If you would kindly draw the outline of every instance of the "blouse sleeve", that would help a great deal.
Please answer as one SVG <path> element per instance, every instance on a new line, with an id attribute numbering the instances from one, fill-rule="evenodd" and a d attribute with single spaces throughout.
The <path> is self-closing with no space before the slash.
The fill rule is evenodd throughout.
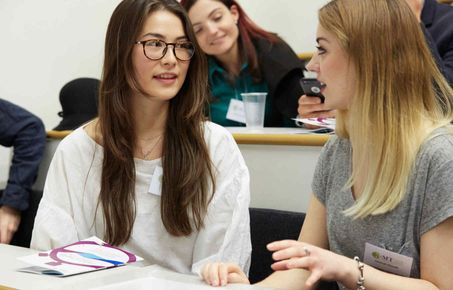
<path id="1" fill-rule="evenodd" d="M 76 228 L 73 217 L 70 197 L 69 196 L 69 186 L 68 181 L 70 178 L 65 161 L 64 155 L 61 149 L 61 142 L 59 147 L 55 153 L 49 168 L 44 188 L 43 196 L 40 203 L 35 220 L 30 247 L 39 250 L 49 250 L 53 248 L 66 245 L 74 242 L 78 240 Z"/>
<path id="2" fill-rule="evenodd" d="M 231 135 L 227 131 L 211 154 L 211 159 L 216 171 L 215 188 L 212 200 L 209 205 L 203 228 L 198 234 L 194 249 L 192 271 L 198 274 L 204 264 L 211 262 L 233 262 L 239 265 L 243 271 L 247 274 L 250 266 L 251 250 L 251 241 L 250 234 L 249 213 L 248 209 L 250 200 L 249 177 L 249 173 L 239 149 Z"/>

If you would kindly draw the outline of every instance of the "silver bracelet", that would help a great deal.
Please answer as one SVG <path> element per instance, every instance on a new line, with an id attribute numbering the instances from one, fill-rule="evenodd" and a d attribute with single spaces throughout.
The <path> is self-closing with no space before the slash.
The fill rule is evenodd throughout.
<path id="1" fill-rule="evenodd" d="M 366 290 L 365 285 L 364 287 L 365 281 L 363 274 L 364 265 L 360 260 L 358 256 L 355 256 L 354 259 L 358 264 L 358 268 L 360 272 L 360 275 L 356 284 L 357 284 L 357 290 Z"/>

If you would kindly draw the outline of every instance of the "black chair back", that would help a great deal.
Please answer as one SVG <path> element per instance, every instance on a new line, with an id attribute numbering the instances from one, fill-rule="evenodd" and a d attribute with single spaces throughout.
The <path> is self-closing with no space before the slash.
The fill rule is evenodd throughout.
<path id="1" fill-rule="evenodd" d="M 271 242 L 279 240 L 288 239 L 297 240 L 305 218 L 305 213 L 286 211 L 273 209 L 255 208 L 249 208 L 250 218 L 250 223 L 252 250 L 251 265 L 249 273 L 249 279 L 251 283 L 255 283 L 264 279 L 272 273 L 271 264 L 274 262 L 272 258 L 272 253 L 267 250 L 266 245 Z M 339 286 L 334 282 L 326 282 L 322 281 L 318 286 L 317 290 L 337 290 Z"/>
<path id="2" fill-rule="evenodd" d="M 250 208 L 250 224 L 252 247 L 252 252 L 251 265 L 249 273 L 249 279 L 251 283 L 254 283 L 262 280 L 271 274 L 273 271 L 270 266 L 273 262 L 272 253 L 267 250 L 266 245 L 271 242 L 286 239 L 298 239 L 299 234 L 305 217 L 305 213 L 292 212 L 272 209 Z"/>

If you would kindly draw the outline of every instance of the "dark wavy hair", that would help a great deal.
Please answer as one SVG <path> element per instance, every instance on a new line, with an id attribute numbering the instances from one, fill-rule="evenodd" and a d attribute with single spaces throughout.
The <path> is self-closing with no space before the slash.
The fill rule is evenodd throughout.
<path id="1" fill-rule="evenodd" d="M 238 26 L 240 37 L 240 47 L 244 56 L 245 56 L 249 65 L 251 74 L 255 80 L 261 80 L 261 74 L 256 49 L 253 42 L 254 39 L 261 38 L 266 40 L 272 43 L 276 43 L 282 40 L 274 33 L 269 32 L 263 29 L 254 22 L 251 19 L 240 5 L 234 0 L 212 0 L 223 3 L 229 10 L 233 5 L 237 7 L 239 13 Z M 181 0 L 181 4 L 188 12 L 198 0 Z"/>
<path id="2" fill-rule="evenodd" d="M 204 54 L 199 47 L 189 19 L 184 9 L 174 0 L 124 0 L 115 9 L 108 25 L 105 42 L 105 57 L 100 91 L 99 110 L 99 122 L 104 154 L 102 169 L 101 188 L 98 205 L 102 204 L 105 226 L 105 239 L 115 245 L 125 244 L 131 235 L 136 213 L 135 196 L 135 170 L 134 157 L 136 134 L 132 117 L 133 113 L 129 97 L 138 91 L 146 95 L 136 78 L 132 62 L 133 47 L 148 16 L 156 11 L 169 11 L 178 17 L 183 24 L 186 37 L 195 45 L 195 54 L 191 60 L 187 75 L 182 87 L 175 97 L 170 100 L 168 117 L 164 135 L 162 164 L 163 172 L 161 203 L 161 218 L 166 229 L 171 234 L 177 236 L 188 235 L 202 227 L 210 197 L 209 186 L 215 187 L 214 175 L 207 147 L 204 138 L 203 122 L 205 118 L 204 110 L 208 99 L 207 62 Z"/>

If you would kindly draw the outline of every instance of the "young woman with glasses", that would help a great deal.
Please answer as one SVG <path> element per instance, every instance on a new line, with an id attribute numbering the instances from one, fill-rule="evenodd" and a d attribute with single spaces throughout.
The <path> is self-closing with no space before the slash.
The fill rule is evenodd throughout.
<path id="1" fill-rule="evenodd" d="M 299 81 L 303 76 L 302 63 L 292 49 L 280 38 L 275 34 L 265 31 L 252 21 L 238 3 L 234 0 L 182 0 L 181 3 L 186 9 L 192 22 L 197 39 L 203 51 L 208 55 L 209 67 L 209 82 L 212 98 L 210 105 L 210 114 L 212 121 L 225 126 L 243 126 L 241 119 L 236 116 L 232 99 L 241 99 L 240 93 L 249 92 L 267 92 L 264 126 L 276 127 L 289 126 L 294 126 L 294 122 L 290 119 L 297 116 L 298 99 L 303 93 Z"/>
<path id="2" fill-rule="evenodd" d="M 207 66 L 205 58 L 198 46 L 189 20 L 182 7 L 174 0 L 124 0 L 118 6 L 111 17 L 106 36 L 104 65 L 100 92 L 99 117 L 90 123 L 77 129 L 62 141 L 55 154 L 47 176 L 43 197 L 36 217 L 31 246 L 42 251 L 61 246 L 95 235 L 114 245 L 130 250 L 152 264 L 157 264 L 182 273 L 196 272 L 207 261 L 236 261 L 244 271 L 248 271 L 251 250 L 248 213 L 249 197 L 249 177 L 248 170 L 232 136 L 222 127 L 206 121 L 204 111 L 207 99 Z"/>

